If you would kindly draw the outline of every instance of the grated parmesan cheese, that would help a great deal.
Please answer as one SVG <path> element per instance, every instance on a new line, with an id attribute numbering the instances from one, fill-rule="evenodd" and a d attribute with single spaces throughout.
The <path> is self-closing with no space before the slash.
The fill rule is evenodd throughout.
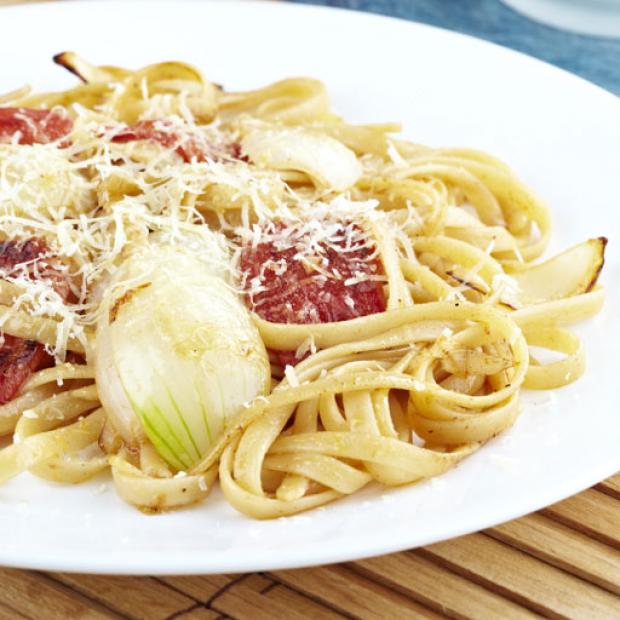
<path id="1" fill-rule="evenodd" d="M 314 354 L 317 352 L 317 349 L 314 338 L 311 334 L 307 339 L 303 341 L 295 351 L 295 358 L 299 360 L 303 358 L 307 353 Z"/>
<path id="2" fill-rule="evenodd" d="M 284 371 L 285 376 L 289 383 L 291 387 L 299 387 L 300 383 L 294 368 L 293 366 L 286 364 Z"/>
<path id="3" fill-rule="evenodd" d="M 523 304 L 520 299 L 521 291 L 519 284 L 516 280 L 507 274 L 501 273 L 493 276 L 492 283 L 493 294 L 487 299 L 487 303 L 492 303 L 498 299 L 502 302 L 507 304 L 516 309 L 521 308 Z"/>

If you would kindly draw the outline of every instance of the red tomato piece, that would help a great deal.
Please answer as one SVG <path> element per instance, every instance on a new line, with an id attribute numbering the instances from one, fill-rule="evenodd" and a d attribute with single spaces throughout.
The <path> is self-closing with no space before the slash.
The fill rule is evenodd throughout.
<path id="1" fill-rule="evenodd" d="M 67 114 L 57 110 L 45 110 L 22 108 L 0 108 L 0 143 L 12 143 L 17 134 L 16 142 L 21 145 L 46 144 L 60 139 L 67 136 L 73 128 L 73 121 Z"/>
<path id="2" fill-rule="evenodd" d="M 17 393 L 25 381 L 37 370 L 49 366 L 53 363 L 53 359 L 45 350 L 43 345 L 35 341 L 4 334 L 0 342 L 0 405 L 10 401 Z M 65 299 L 69 296 L 70 292 L 67 280 L 52 266 L 43 261 L 39 265 L 37 261 L 48 251 L 46 244 L 38 239 L 30 239 L 23 241 L 10 241 L 0 242 L 0 269 L 9 275 L 13 272 L 26 271 L 30 277 L 42 277 L 51 278 L 58 293 Z"/>
<path id="3" fill-rule="evenodd" d="M 46 279 L 51 280 L 55 291 L 66 301 L 71 297 L 71 293 L 69 281 L 53 264 L 53 259 L 49 255 L 49 248 L 43 240 L 35 238 L 31 238 L 21 241 L 6 241 L 0 242 L 0 269 L 8 275 L 17 275 L 25 271 L 31 279 Z"/>
<path id="4" fill-rule="evenodd" d="M 15 267 L 36 261 L 43 254 L 48 250 L 47 245 L 40 239 L 33 238 L 22 241 L 6 241 L 0 242 L 0 269 L 8 271 Z"/>
<path id="5" fill-rule="evenodd" d="M 112 141 L 118 143 L 124 143 L 141 140 L 152 140 L 165 148 L 172 149 L 187 163 L 193 160 L 203 162 L 209 159 L 217 160 L 226 157 L 240 159 L 241 155 L 240 145 L 236 143 L 228 145 L 215 145 L 210 143 L 201 135 L 179 127 L 165 120 L 145 120 L 123 129 L 112 137 Z"/>
<path id="6" fill-rule="evenodd" d="M 13 399 L 26 380 L 37 370 L 51 365 L 53 359 L 45 350 L 43 345 L 35 341 L 15 337 L 5 334 L 0 349 L 0 405 L 4 404 Z"/>
<path id="7" fill-rule="evenodd" d="M 246 242 L 243 246 L 240 259 L 240 266 L 251 309 L 265 320 L 272 322 L 305 324 L 343 321 L 384 311 L 386 302 L 381 281 L 382 269 L 379 261 L 358 227 L 349 223 L 332 229 L 331 238 L 316 242 L 311 240 L 311 233 L 298 228 L 289 229 L 277 224 L 272 233 L 263 234 L 258 243 Z M 294 352 L 276 351 L 283 365 L 299 362 Z"/>

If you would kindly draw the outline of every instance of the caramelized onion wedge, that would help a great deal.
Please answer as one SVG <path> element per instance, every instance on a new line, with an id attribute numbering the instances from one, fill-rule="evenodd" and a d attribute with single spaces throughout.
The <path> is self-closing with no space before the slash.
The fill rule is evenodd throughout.
<path id="1" fill-rule="evenodd" d="M 299 129 L 276 128 L 278 129 L 253 129 L 242 139 L 242 151 L 257 165 L 277 170 L 302 172 L 309 176 L 317 185 L 337 191 L 343 191 L 355 184 L 361 175 L 362 169 L 354 153 L 340 142 L 329 136 Z"/>
<path id="2" fill-rule="evenodd" d="M 569 297 L 588 292 L 593 289 L 596 283 L 604 262 L 604 255 L 607 239 L 602 236 L 579 244 L 544 262 L 509 274 L 519 285 L 521 302 L 526 304 L 540 303 Z"/>
<path id="3" fill-rule="evenodd" d="M 66 51 L 55 55 L 52 60 L 57 64 L 63 67 L 75 75 L 85 83 L 104 82 L 110 81 L 116 79 L 121 79 L 128 76 L 130 72 L 121 68 L 111 67 L 100 67 L 93 65 L 75 53 L 70 51 Z"/>
<path id="4" fill-rule="evenodd" d="M 129 446 L 137 446 L 146 435 L 162 458 L 175 469 L 185 470 L 200 460 L 224 431 L 230 418 L 240 410 L 245 402 L 268 391 L 270 383 L 270 367 L 266 350 L 247 310 L 220 270 L 225 263 L 223 253 L 210 264 L 198 258 L 189 248 L 151 245 L 129 257 L 116 273 L 105 296 L 97 328 L 94 359 L 99 396 L 115 429 Z M 221 252 L 215 233 L 211 233 L 213 253 Z"/>

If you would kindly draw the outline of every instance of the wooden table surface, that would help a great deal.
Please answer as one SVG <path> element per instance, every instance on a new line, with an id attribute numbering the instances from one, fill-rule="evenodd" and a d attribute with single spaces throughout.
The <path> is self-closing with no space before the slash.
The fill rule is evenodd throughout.
<path id="1" fill-rule="evenodd" d="M 255 620 L 279 618 L 523 618 L 542 616 L 555 618 L 604 619 L 620 618 L 620 473 L 593 488 L 543 510 L 495 528 L 415 550 L 355 562 L 306 569 L 247 574 L 181 577 L 118 577 L 26 571 L 0 567 L 0 619 L 131 618 L 201 620 L 229 618 Z"/>
<path id="2" fill-rule="evenodd" d="M 414 550 L 356 562 L 306 569 L 247 574 L 182 577 L 118 577 L 27 571 L 0 567 L 0 620 L 22 618 L 58 620 L 69 618 L 128 618 L 197 620 L 297 618 L 524 618 L 542 616 L 555 618 L 620 619 L 620 473 L 593 488 L 543 510 L 495 528 Z M 21 0 L 0 0 L 0 5 L 19 4 Z"/>

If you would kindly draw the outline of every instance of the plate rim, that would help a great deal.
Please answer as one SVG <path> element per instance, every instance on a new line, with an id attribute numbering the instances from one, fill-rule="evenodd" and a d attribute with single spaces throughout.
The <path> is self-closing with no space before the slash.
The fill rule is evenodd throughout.
<path id="1" fill-rule="evenodd" d="M 499 510 L 476 520 L 476 525 L 459 523 L 447 533 L 445 529 L 440 533 L 425 537 L 424 542 L 407 542 L 402 539 L 394 540 L 387 544 L 384 537 L 372 541 L 359 548 L 338 547 L 334 550 L 324 551 L 306 550 L 303 556 L 288 554 L 282 560 L 276 553 L 273 557 L 268 554 L 258 562 L 254 553 L 252 563 L 235 560 L 223 561 L 223 553 L 215 551 L 216 563 L 205 561 L 205 555 L 184 551 L 178 555 L 168 556 L 166 564 L 151 565 L 152 557 L 158 553 L 156 549 L 148 552 L 140 551 L 135 558 L 129 551 L 121 550 L 110 555 L 99 557 L 94 561 L 78 559 L 75 553 L 65 560 L 60 552 L 39 556 L 0 549 L 0 565 L 18 568 L 87 573 L 125 575 L 177 575 L 206 574 L 298 568 L 378 556 L 433 543 L 474 532 L 523 516 L 580 492 L 618 471 L 620 464 L 620 452 L 618 456 L 587 470 L 576 485 L 574 478 L 563 480 L 564 484 L 553 489 L 553 493 L 538 492 L 528 504 L 522 503 L 518 509 Z M 339 7 L 274 2 L 267 0 L 169 0 L 137 0 L 131 4 L 150 6 L 154 4 L 176 6 L 182 3 L 189 5 L 221 4 L 245 6 L 268 7 L 272 10 L 297 12 L 353 13 L 369 21 L 380 20 L 407 25 L 412 28 L 434 31 L 493 49 L 520 57 L 522 61 L 544 66 L 546 70 L 561 74 L 566 78 L 581 84 L 581 88 L 595 89 L 597 96 L 610 98 L 617 107 L 620 119 L 620 97 L 600 86 L 567 70 L 517 50 L 467 34 L 416 21 Z M 88 4 L 125 5 L 121 0 L 60 0 L 50 3 L 41 2 L 1 7 L 3 12 L 29 12 L 42 8 L 53 11 L 66 11 L 70 7 Z"/>

